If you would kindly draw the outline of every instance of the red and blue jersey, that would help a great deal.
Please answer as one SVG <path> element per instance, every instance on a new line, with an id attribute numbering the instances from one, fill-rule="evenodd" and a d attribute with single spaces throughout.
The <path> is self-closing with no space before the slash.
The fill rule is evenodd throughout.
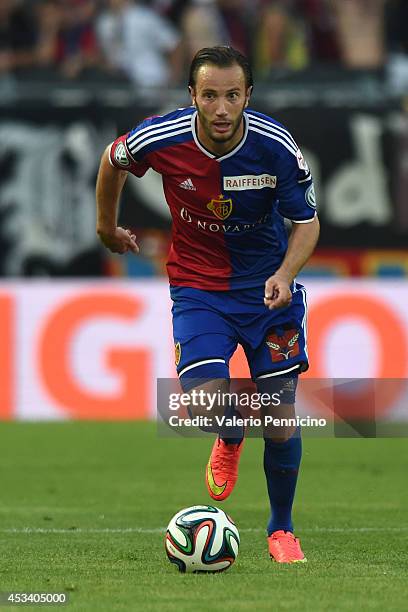
<path id="1" fill-rule="evenodd" d="M 165 196 L 171 212 L 173 223 L 172 245 L 167 265 L 171 285 L 190 287 L 207 290 L 225 290 L 260 286 L 279 268 L 287 249 L 287 234 L 284 223 L 284 217 L 296 223 L 306 223 L 314 220 L 316 206 L 312 177 L 300 150 L 290 133 L 279 123 L 267 116 L 249 109 L 244 112 L 244 136 L 232 151 L 218 157 L 203 147 L 196 134 L 197 113 L 193 106 L 161 116 L 147 119 L 127 134 L 116 139 L 110 148 L 110 161 L 116 167 L 142 177 L 150 167 L 162 175 Z"/>

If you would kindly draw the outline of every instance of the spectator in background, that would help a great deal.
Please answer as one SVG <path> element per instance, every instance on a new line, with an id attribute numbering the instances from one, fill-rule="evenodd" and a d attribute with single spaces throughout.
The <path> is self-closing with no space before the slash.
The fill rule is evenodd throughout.
<path id="1" fill-rule="evenodd" d="M 288 69 L 297 70 L 305 68 L 309 61 L 309 53 L 306 26 L 302 17 L 301 8 L 297 0 L 274 0 L 263 3 L 258 15 L 257 38 L 255 45 L 254 63 L 256 71 L 260 77 L 267 77 L 272 69 Z"/>
<path id="2" fill-rule="evenodd" d="M 253 22 L 255 15 L 256 2 L 251 3 L 246 0 L 217 0 L 218 7 L 229 44 L 246 56 L 251 60 L 252 54 Z"/>
<path id="3" fill-rule="evenodd" d="M 31 14 L 29 8 L 22 3 L 15 0 L 0 0 L 0 77 L 5 74 L 31 67 L 35 62 L 35 55 L 36 33 Z"/>
<path id="4" fill-rule="evenodd" d="M 345 67 L 355 69 L 373 69 L 382 68 L 384 61 L 384 6 L 385 0 L 332 0 L 337 27 L 337 35 L 341 58 Z"/>
<path id="5" fill-rule="evenodd" d="M 41 0 L 37 8 L 38 26 L 37 60 L 40 67 L 57 68 L 63 76 L 70 78 L 78 78 L 86 69 L 96 67 L 99 61 L 99 57 L 93 23 L 96 10 L 95 0 Z"/>
<path id="6" fill-rule="evenodd" d="M 58 39 L 57 58 L 64 75 L 73 78 L 79 75 L 84 69 L 93 68 L 98 64 L 99 57 L 93 23 L 96 11 L 95 0 L 62 0 L 61 4 L 62 14 L 62 21 Z"/>
<path id="7" fill-rule="evenodd" d="M 153 5 L 155 10 L 160 14 L 168 18 L 177 29 L 180 29 L 182 17 L 184 12 L 191 3 L 191 0 L 154 0 Z"/>
<path id="8" fill-rule="evenodd" d="M 62 20 L 62 15 L 59 3 L 55 0 L 41 0 L 36 7 L 36 11 L 38 32 L 38 36 L 36 54 L 38 67 L 45 69 L 49 68 L 52 69 L 57 66 L 57 58 L 58 36 Z"/>
<path id="9" fill-rule="evenodd" d="M 332 4 L 332 0 L 299 0 L 299 8 L 302 17 L 307 28 L 307 36 L 309 52 L 311 61 L 315 64 L 337 64 L 340 60 L 340 52 L 337 39 L 336 22 Z"/>
<path id="10" fill-rule="evenodd" d="M 227 44 L 222 27 L 221 17 L 215 0 L 192 0 L 191 4 L 185 10 L 181 21 L 183 37 L 185 43 L 187 59 L 187 64 L 198 50 L 205 47 L 210 47 L 222 44 Z"/>
<path id="11" fill-rule="evenodd" d="M 388 0 L 385 12 L 386 41 L 387 45 L 389 84 L 395 94 L 408 94 L 408 4 L 407 0 Z"/>
<path id="12" fill-rule="evenodd" d="M 400 53 L 408 57 L 408 2 L 405 0 L 388 0 L 386 5 L 385 16 L 387 48 L 390 53 Z"/>
<path id="13" fill-rule="evenodd" d="M 257 2 L 248 2 L 248 0 L 192 0 L 191 4 L 184 11 L 181 22 L 183 35 L 186 47 L 187 62 L 190 63 L 192 58 L 199 49 L 218 45 L 228 45 L 232 46 L 247 56 L 252 57 L 251 45 L 253 18 Z"/>
<path id="14" fill-rule="evenodd" d="M 170 82 L 177 84 L 180 80 L 182 69 L 182 59 L 179 35 L 171 23 L 148 6 L 140 2 L 135 3 L 130 0 L 108 0 L 106 8 L 97 19 L 96 27 L 99 44 L 103 52 L 107 66 L 110 70 L 119 70 L 131 80 L 135 85 L 155 87 L 167 86 Z"/>

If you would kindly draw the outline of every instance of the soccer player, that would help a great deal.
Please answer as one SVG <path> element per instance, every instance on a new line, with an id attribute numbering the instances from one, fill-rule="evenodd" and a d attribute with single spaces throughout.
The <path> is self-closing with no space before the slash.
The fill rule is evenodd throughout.
<path id="1" fill-rule="evenodd" d="M 305 324 L 306 316 L 305 290 L 296 280 L 296 276 L 312 253 L 318 238 L 319 230 L 312 177 L 300 150 L 290 133 L 274 119 L 248 108 L 253 85 L 251 69 L 246 58 L 229 46 L 200 49 L 192 61 L 189 82 L 192 105 L 165 115 L 147 119 L 128 133 L 116 139 L 103 153 L 97 183 L 97 233 L 105 246 L 115 253 L 138 252 L 136 237 L 128 230 L 117 226 L 118 199 L 128 173 L 141 177 L 150 167 L 162 175 L 165 195 L 173 218 L 173 241 L 167 265 L 170 286 L 177 371 L 184 390 L 195 388 L 199 379 L 206 390 L 229 389 L 229 361 L 239 342 L 243 346 L 253 379 L 260 391 L 278 389 L 282 395 L 281 414 L 293 415 L 297 376 L 308 367 Z M 300 432 L 288 427 L 272 437 L 265 434 L 264 467 L 272 515 L 267 530 L 270 557 L 280 563 L 306 562 L 299 540 L 293 535 L 292 508 L 301 456 Z M 237 480 L 239 458 L 243 447 L 244 431 L 238 427 L 229 435 L 219 430 L 206 470 L 207 488 L 212 499 L 222 500 L 229 496 Z M 291 221 L 291 232 L 288 240 L 283 219 Z M 227 409 L 232 416 L 238 411 L 231 405 Z"/>

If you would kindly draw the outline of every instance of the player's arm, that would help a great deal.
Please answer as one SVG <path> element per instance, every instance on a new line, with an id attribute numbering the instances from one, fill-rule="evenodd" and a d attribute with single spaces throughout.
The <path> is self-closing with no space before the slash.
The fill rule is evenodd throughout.
<path id="1" fill-rule="evenodd" d="M 270 309 L 281 308 L 289 305 L 292 299 L 291 284 L 296 276 L 311 256 L 318 240 L 320 227 L 316 212 L 316 198 L 310 170 L 301 152 L 288 133 L 289 138 L 285 142 L 290 145 L 282 148 L 278 165 L 278 186 L 276 193 L 278 200 L 278 212 L 284 217 L 292 222 L 292 230 L 288 243 L 288 247 L 284 258 L 279 268 L 265 283 L 265 296 L 264 303 Z"/>
<path id="2" fill-rule="evenodd" d="M 136 242 L 136 237 L 130 231 L 118 226 L 117 225 L 119 203 L 119 199 L 128 174 L 127 170 L 122 170 L 112 165 L 109 159 L 110 151 L 110 147 L 107 147 L 102 156 L 97 179 L 96 190 L 97 220 L 96 231 L 101 241 L 110 251 L 121 254 L 131 251 L 135 253 L 139 253 L 139 248 Z"/>
<path id="3" fill-rule="evenodd" d="M 280 267 L 271 277 L 267 279 L 265 286 L 265 305 L 270 309 L 280 308 L 290 304 L 292 297 L 290 286 L 297 275 L 311 256 L 317 243 L 320 230 L 320 225 L 317 215 L 312 221 L 305 223 L 292 223 L 292 229 L 288 244 L 288 249 Z"/>

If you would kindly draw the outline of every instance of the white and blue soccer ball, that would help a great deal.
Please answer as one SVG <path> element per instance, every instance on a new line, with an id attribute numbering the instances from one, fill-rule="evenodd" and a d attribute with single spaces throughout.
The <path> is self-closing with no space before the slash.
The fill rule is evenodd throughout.
<path id="1" fill-rule="evenodd" d="M 176 564 L 180 572 L 219 572 L 228 569 L 234 562 L 238 554 L 240 539 L 238 529 L 230 517 L 222 510 L 216 507 L 208 505 L 197 505 L 179 511 L 171 520 L 167 528 L 165 544 L 166 552 L 170 562 Z"/>

